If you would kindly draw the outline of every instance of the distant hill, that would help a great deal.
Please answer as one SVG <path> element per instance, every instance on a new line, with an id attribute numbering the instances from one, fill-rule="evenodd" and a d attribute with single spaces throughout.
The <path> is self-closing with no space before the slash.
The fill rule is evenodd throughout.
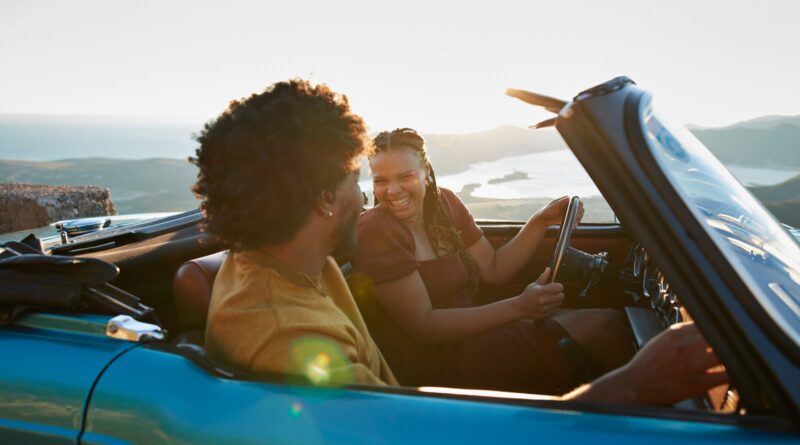
<path id="1" fill-rule="evenodd" d="M 20 115 L 0 113 L 0 159 L 47 161 L 58 159 L 97 157 L 124 159 L 168 158 L 184 159 L 193 154 L 197 144 L 192 140 L 192 134 L 202 129 L 202 123 L 169 118 L 46 115 Z"/>
<path id="2" fill-rule="evenodd" d="M 769 115 L 751 119 L 733 124 L 733 125 L 724 128 L 743 128 L 764 129 L 768 129 L 783 125 L 791 125 L 800 126 L 800 115 L 796 116 Z"/>
<path id="3" fill-rule="evenodd" d="M 800 174 L 784 182 L 770 186 L 758 187 L 750 188 L 751 192 L 781 221 L 794 227 L 800 227 Z"/>
<path id="4" fill-rule="evenodd" d="M 0 115 L 0 160 L 0 182 L 19 182 L 58 185 L 97 185 L 109 188 L 120 213 L 195 209 L 198 203 L 189 189 L 195 180 L 196 168 L 186 161 L 197 145 L 191 138 L 191 134 L 200 130 L 203 124 L 166 119 L 50 116 Z M 800 116 L 765 116 L 721 128 L 692 128 L 692 132 L 725 164 L 753 167 L 800 170 Z M 462 134 L 424 134 L 432 162 L 440 176 L 461 172 L 474 164 L 527 153 L 565 149 L 566 145 L 554 129 L 532 130 L 511 126 L 503 126 L 491 130 Z M 754 193 L 772 208 L 790 213 L 786 223 L 800 215 L 800 206 L 791 207 L 800 199 L 800 180 L 794 179 L 775 186 L 752 189 Z"/>
<path id="5" fill-rule="evenodd" d="M 94 157 L 125 159 L 169 158 L 184 159 L 193 154 L 197 145 L 191 136 L 202 129 L 203 122 L 163 118 L 88 116 L 61 116 L 0 114 L 0 159 L 51 161 L 57 159 L 72 159 Z M 765 116 L 718 128 L 702 128 L 691 126 L 691 131 L 702 141 L 725 163 L 754 167 L 770 167 L 793 168 L 800 167 L 800 156 L 796 155 L 800 138 L 800 116 Z M 471 164 L 527 153 L 560 149 L 567 147 L 554 129 L 534 130 L 511 126 L 503 126 L 491 130 L 462 134 L 425 134 L 432 161 L 440 174 L 450 174 L 465 170 Z"/>
<path id="6" fill-rule="evenodd" d="M 169 158 L 184 159 L 194 154 L 197 144 L 191 137 L 202 129 L 202 122 L 190 122 L 171 119 L 110 117 L 104 116 L 53 116 L 0 114 L 0 159 L 13 160 L 42 161 L 96 157 L 123 159 Z M 440 174 L 457 173 L 474 163 L 538 151 L 562 149 L 567 147 L 553 129 L 535 131 L 513 126 L 503 126 L 491 130 L 464 134 L 424 134 L 432 162 Z"/>
<path id="7" fill-rule="evenodd" d="M 190 129 L 186 124 L 157 125 L 152 122 L 139 121 L 126 125 L 115 118 L 101 118 L 97 122 L 90 117 L 39 117 L 0 115 L 0 159 L 22 158 L 27 160 L 0 160 L 0 182 L 12 182 L 57 185 L 97 185 L 109 188 L 120 213 L 185 210 L 197 207 L 198 202 L 189 190 L 196 178 L 197 169 L 186 160 L 197 144 L 189 139 Z M 554 130 L 533 131 L 517 127 L 507 126 L 487 131 L 458 135 L 425 134 L 430 157 L 439 175 L 444 175 L 466 170 L 471 164 L 530 152 L 562 149 L 566 147 Z M 39 161 L 28 160 L 73 153 L 75 158 Z M 164 153 L 151 159 L 113 159 L 145 154 Z M 173 155 L 184 159 L 164 159 Z M 109 153 L 99 158 L 97 153 Z"/>
<path id="8" fill-rule="evenodd" d="M 707 129 L 698 128 L 691 130 L 723 163 L 758 168 L 800 169 L 800 116 L 767 116 L 738 123 L 727 127 Z M 439 174 L 450 174 L 462 171 L 472 164 L 526 153 L 547 151 L 568 148 L 555 129 L 533 130 L 511 126 L 503 126 L 491 130 L 460 135 L 425 134 L 426 142 L 432 162 Z"/>
<path id="9" fill-rule="evenodd" d="M 779 202 L 765 203 L 765 207 L 781 222 L 796 228 L 800 227 L 800 199 L 798 200 Z"/>
<path id="10" fill-rule="evenodd" d="M 161 211 L 180 211 L 196 208 L 198 203 L 190 189 L 196 178 L 197 169 L 186 160 L 162 159 L 126 160 L 102 158 L 89 158 L 85 159 L 70 159 L 48 162 L 20 161 L 0 161 L 0 182 L 11 182 L 56 185 L 95 185 L 105 187 L 111 190 L 111 197 L 120 214 Z"/>
<path id="11" fill-rule="evenodd" d="M 773 202 L 791 200 L 800 200 L 800 175 L 799 175 L 781 183 L 769 186 L 754 187 L 750 188 L 751 192 L 763 202 Z"/>
<path id="12" fill-rule="evenodd" d="M 725 127 L 709 129 L 693 128 L 691 130 L 723 164 L 734 165 L 757 168 L 772 168 L 784 170 L 800 169 L 800 116 L 780 116 L 772 115 L 755 118 Z M 750 187 L 750 191 L 781 221 L 795 227 L 800 227 L 800 175 L 783 182 L 772 186 Z"/>
<path id="13" fill-rule="evenodd" d="M 780 123 L 774 122 L 775 126 L 767 128 L 753 128 L 746 126 L 735 126 L 717 129 L 698 129 L 692 131 L 712 152 L 722 163 L 753 167 L 791 169 L 800 168 L 800 126 L 785 122 Z"/>
<path id="14" fill-rule="evenodd" d="M 554 129 L 532 130 L 514 126 L 502 126 L 491 130 L 458 135 L 442 134 L 424 134 L 430 159 L 438 175 L 451 174 L 466 170 L 470 165 L 480 162 L 490 161 L 506 157 L 531 153 L 564 149 L 568 148 L 565 143 Z"/>

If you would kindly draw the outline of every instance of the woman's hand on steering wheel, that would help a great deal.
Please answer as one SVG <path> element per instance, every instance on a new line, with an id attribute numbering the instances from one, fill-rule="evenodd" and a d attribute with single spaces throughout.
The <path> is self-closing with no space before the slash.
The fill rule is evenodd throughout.
<path id="1" fill-rule="evenodd" d="M 537 320 L 546 318 L 553 314 L 561 305 L 565 297 L 563 290 L 563 286 L 559 283 L 548 283 L 550 269 L 546 268 L 536 281 L 528 285 L 521 294 L 516 297 L 521 317 Z"/>
<path id="2" fill-rule="evenodd" d="M 564 217 L 565 212 L 570 200 L 570 196 L 565 196 L 551 201 L 543 207 L 532 216 L 532 219 L 545 226 L 556 225 L 561 223 Z M 584 214 L 584 208 L 582 202 L 578 209 L 576 225 L 580 223 Z"/>

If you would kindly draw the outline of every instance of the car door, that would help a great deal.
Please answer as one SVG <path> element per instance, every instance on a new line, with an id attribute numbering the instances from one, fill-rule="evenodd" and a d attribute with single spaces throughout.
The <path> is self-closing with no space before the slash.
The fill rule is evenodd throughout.
<path id="1" fill-rule="evenodd" d="M 83 427 L 85 408 L 94 384 L 105 367 L 116 357 L 132 345 L 104 336 L 105 321 L 109 318 L 88 315 L 47 313 L 31 311 L 18 316 L 10 323 L 0 327 L 0 414 L 0 443 L 15 444 L 76 444 Z"/>
<path id="2" fill-rule="evenodd" d="M 789 443 L 798 440 L 797 435 L 770 431 L 770 423 L 745 425 L 739 418 L 677 412 L 668 408 L 622 407 L 596 404 L 539 400 L 534 396 L 438 388 L 406 388 L 371 386 L 332 388 L 294 385 L 283 382 L 250 381 L 230 379 L 203 367 L 169 347 L 139 346 L 124 354 L 109 367 L 94 390 L 88 410 L 83 444 L 145 443 L 150 444 L 278 444 L 293 443 L 316 444 L 431 444 L 454 443 L 466 445 L 505 442 L 532 443 L 584 443 L 601 440 L 617 443 L 668 443 L 705 444 L 737 442 L 742 443 Z"/>

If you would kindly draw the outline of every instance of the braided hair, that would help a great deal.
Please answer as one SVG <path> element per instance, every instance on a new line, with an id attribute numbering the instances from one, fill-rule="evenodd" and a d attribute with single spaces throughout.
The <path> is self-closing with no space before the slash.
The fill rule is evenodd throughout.
<path id="1" fill-rule="evenodd" d="M 409 128 L 399 128 L 392 131 L 383 131 L 373 139 L 374 150 L 370 158 L 381 152 L 397 149 L 408 148 L 412 150 L 420 157 L 428 177 L 423 204 L 423 222 L 427 235 L 437 257 L 444 257 L 458 254 L 467 269 L 468 277 L 468 285 L 471 291 L 477 292 L 480 280 L 477 262 L 468 252 L 460 235 L 456 230 L 451 219 L 445 209 L 445 204 L 437 185 L 434 171 L 426 152 L 422 136 L 414 130 Z M 379 204 L 378 197 L 373 194 L 375 205 Z"/>

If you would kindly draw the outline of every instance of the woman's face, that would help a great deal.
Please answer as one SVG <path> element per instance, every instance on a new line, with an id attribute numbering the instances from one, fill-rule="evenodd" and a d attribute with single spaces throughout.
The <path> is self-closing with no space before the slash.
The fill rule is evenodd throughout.
<path id="1" fill-rule="evenodd" d="M 372 176 L 374 193 L 381 204 L 389 209 L 400 219 L 405 221 L 410 220 L 421 219 L 426 188 L 427 175 L 420 154 L 411 148 L 396 148 L 391 150 L 381 151 L 374 155 L 370 161 L 370 167 Z"/>

